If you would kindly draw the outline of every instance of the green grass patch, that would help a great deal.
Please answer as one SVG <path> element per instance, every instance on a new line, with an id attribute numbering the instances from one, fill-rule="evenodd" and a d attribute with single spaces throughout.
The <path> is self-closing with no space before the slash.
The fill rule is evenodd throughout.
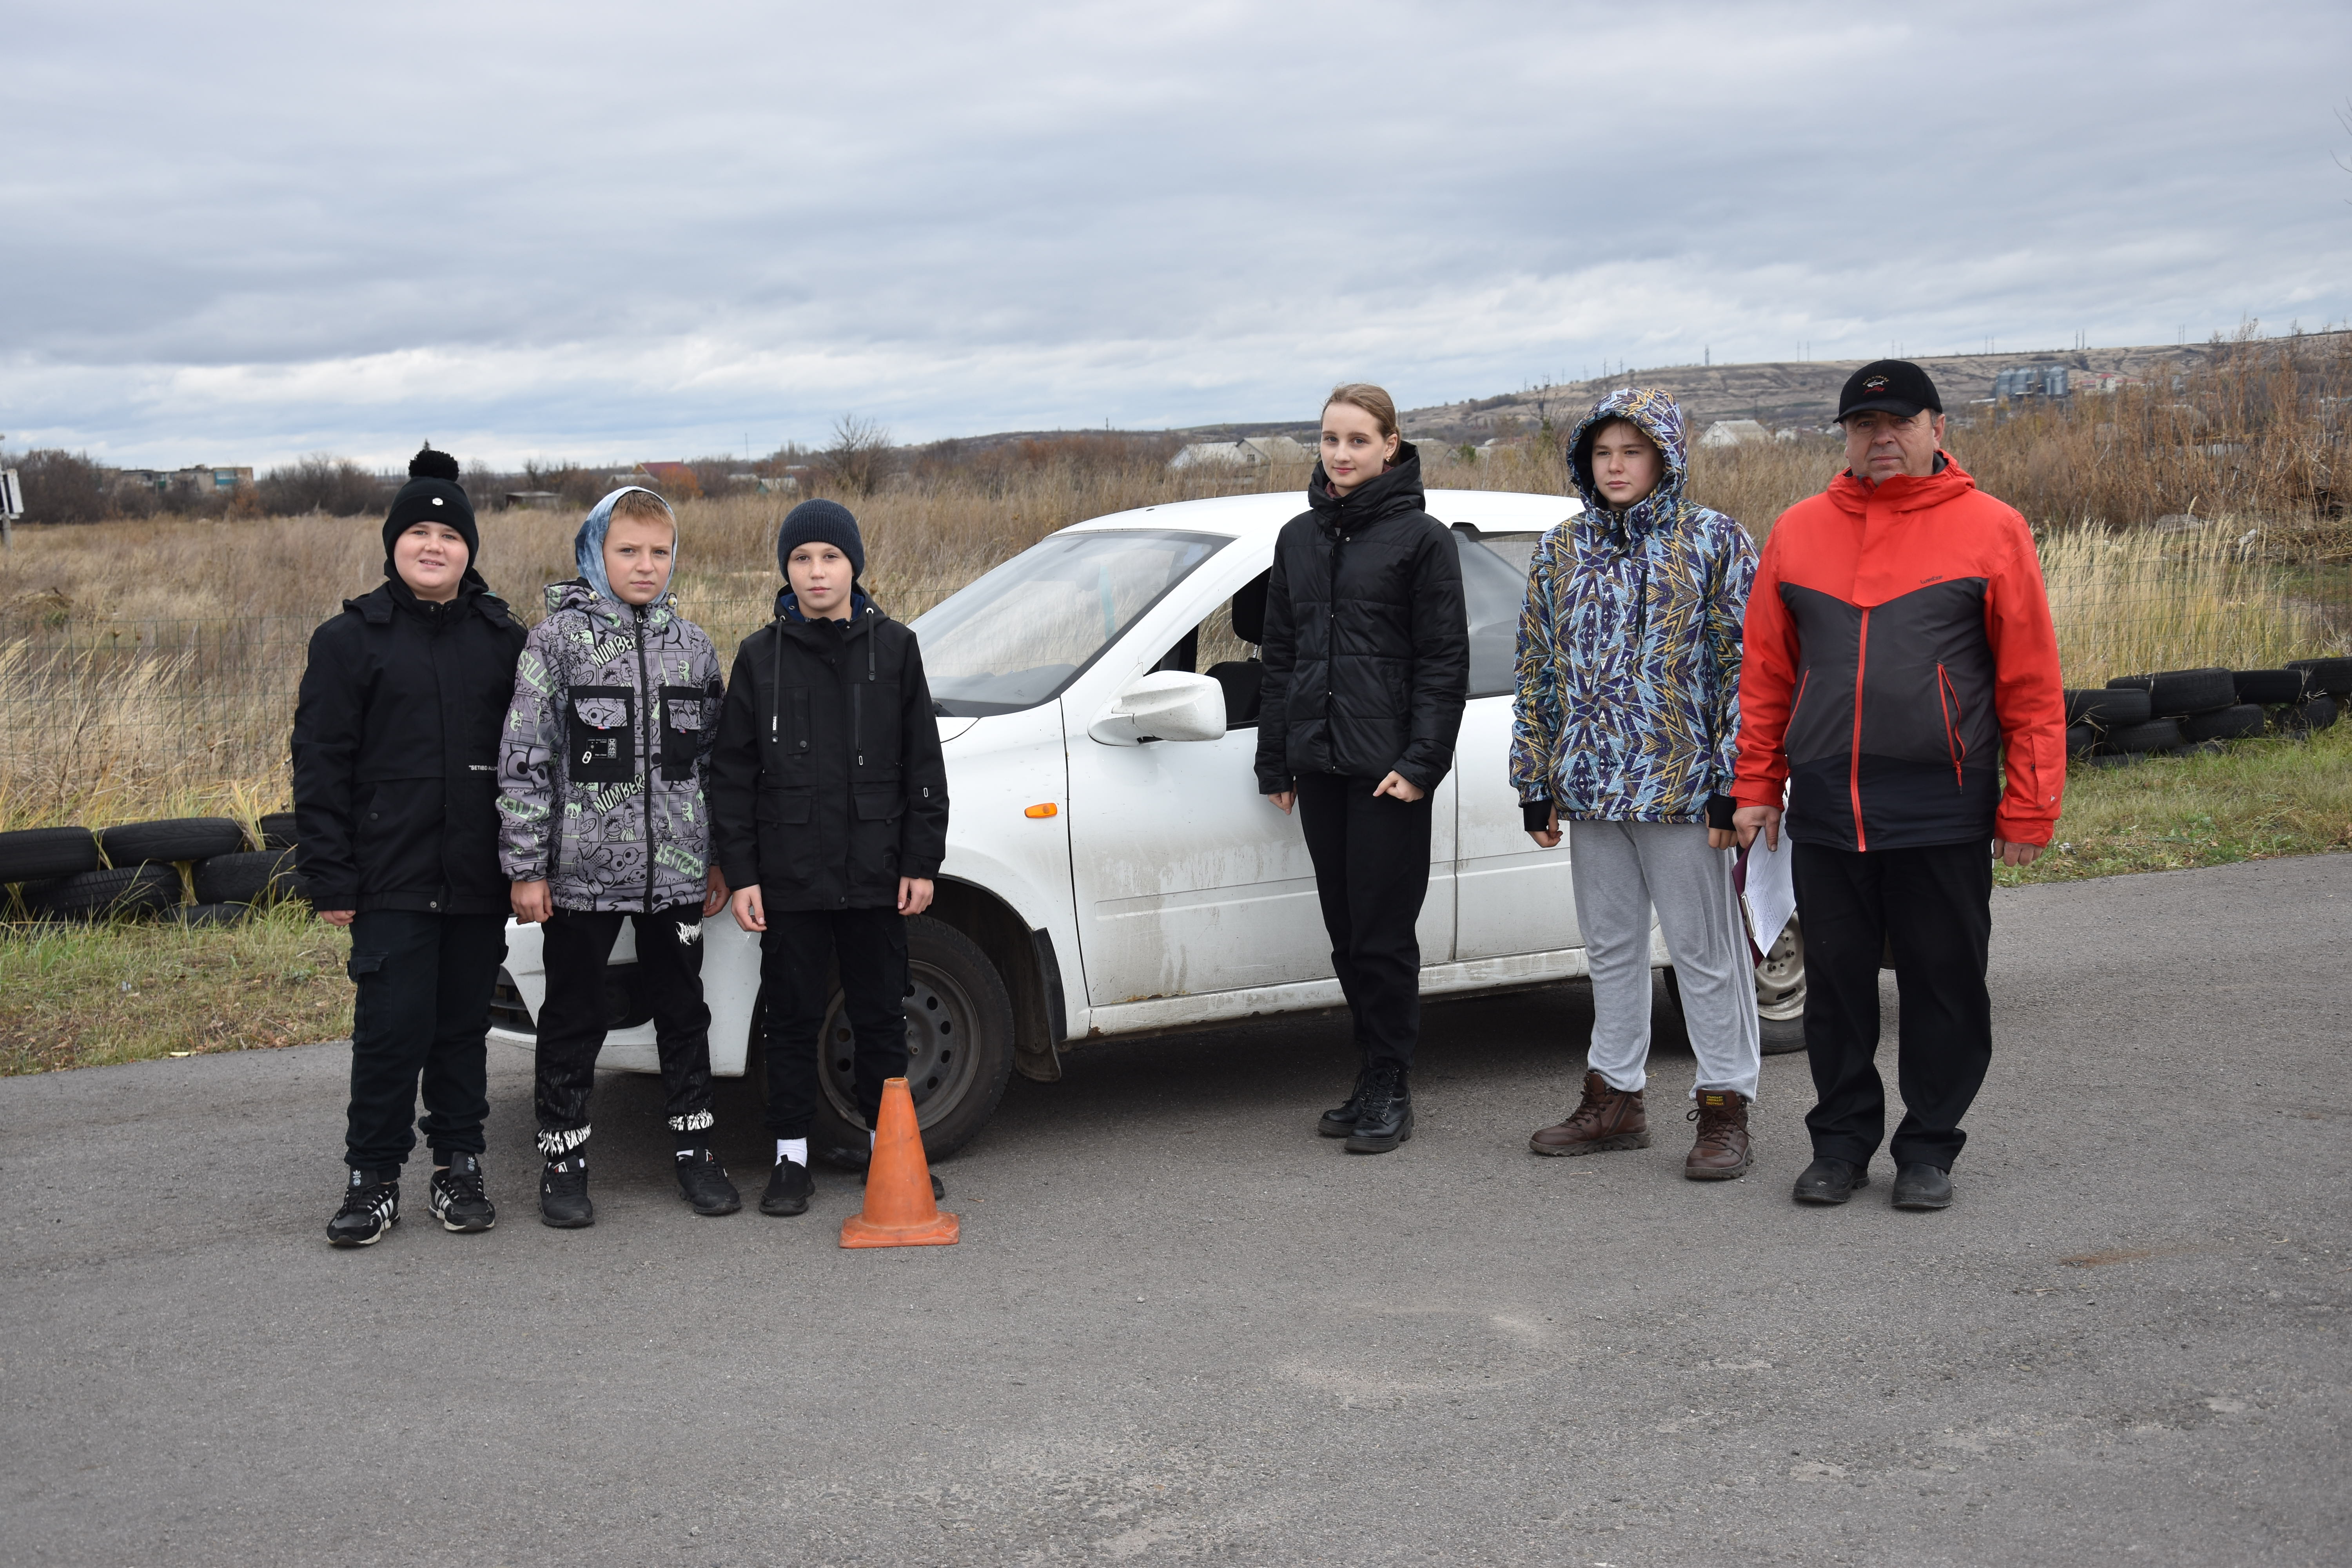
<path id="1" fill-rule="evenodd" d="M 2221 752 L 2148 758 L 2133 766 L 2109 768 L 2077 763 L 2070 768 L 2063 810 L 2051 849 L 2030 868 L 1997 872 L 2003 886 L 2210 866 L 2352 847 L 2352 724 L 2340 724 L 2308 739 L 2277 738 L 2231 742 Z"/>
<path id="2" fill-rule="evenodd" d="M 0 927 L 0 1075 L 247 1048 L 279 1047 L 343 1037 L 350 1032 L 353 989 L 344 972 L 350 940 L 344 931 L 317 921 L 306 906 L 292 903 L 268 911 L 239 926 L 191 929 L 159 923 L 37 924 Z"/>

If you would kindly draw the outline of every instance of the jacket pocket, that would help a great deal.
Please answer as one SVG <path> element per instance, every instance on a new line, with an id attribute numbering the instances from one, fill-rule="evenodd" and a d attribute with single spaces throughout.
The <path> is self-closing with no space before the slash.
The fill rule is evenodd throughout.
<path id="1" fill-rule="evenodd" d="M 1966 741 L 1961 731 L 1964 714 L 1957 689 L 1945 665 L 1939 662 L 1937 666 L 1937 694 L 1945 730 L 1946 748 L 1955 773 L 1956 787 L 1965 787 L 1964 764 L 1967 750 Z"/>
<path id="2" fill-rule="evenodd" d="M 860 786 L 854 791 L 856 816 L 860 821 L 890 821 L 900 816 L 904 808 L 903 792 L 898 784 L 884 787 Z"/>
<path id="3" fill-rule="evenodd" d="M 568 688 L 566 710 L 568 746 L 566 771 L 572 781 L 583 783 L 623 783 L 637 778 L 635 716 L 636 694 L 630 687 L 573 686 Z"/>
<path id="4" fill-rule="evenodd" d="M 663 779 L 674 782 L 691 780 L 701 746 L 704 695 L 700 688 L 665 685 L 659 691 L 662 718 L 660 759 Z"/>
<path id="5" fill-rule="evenodd" d="M 812 824 L 814 792 L 808 789 L 785 790 L 761 789 L 755 805 L 758 873 L 761 883 L 782 886 L 805 887 L 814 880 L 819 858 Z"/>

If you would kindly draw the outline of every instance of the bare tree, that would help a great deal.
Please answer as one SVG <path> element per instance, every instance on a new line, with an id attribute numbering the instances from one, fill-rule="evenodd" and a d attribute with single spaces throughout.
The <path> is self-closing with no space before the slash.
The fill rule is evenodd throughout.
<path id="1" fill-rule="evenodd" d="M 877 423 L 849 413 L 835 422 L 833 443 L 818 455 L 817 465 L 831 484 L 864 496 L 873 493 L 895 468 L 897 454 L 887 429 Z"/>

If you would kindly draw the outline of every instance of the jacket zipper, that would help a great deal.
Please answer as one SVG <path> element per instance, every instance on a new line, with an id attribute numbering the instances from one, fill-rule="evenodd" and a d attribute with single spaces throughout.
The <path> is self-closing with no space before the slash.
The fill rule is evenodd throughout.
<path id="1" fill-rule="evenodd" d="M 851 683 L 852 748 L 855 757 L 855 768 L 862 771 L 865 765 L 862 749 L 862 686 L 852 677 Z M 868 665 L 868 684 L 874 679 L 874 635 L 871 628 L 867 628 Z"/>
<path id="2" fill-rule="evenodd" d="M 649 913 L 654 910 L 656 869 L 654 836 L 653 795 L 655 784 L 656 724 L 666 721 L 666 714 L 658 713 L 646 663 L 646 605 L 635 608 L 635 639 L 640 687 L 640 711 L 643 721 L 639 724 L 645 769 L 644 812 L 646 866 L 646 909 Z"/>
<path id="3" fill-rule="evenodd" d="M 1343 527 L 1334 532 L 1331 548 L 1331 561 L 1328 595 L 1325 673 L 1326 688 L 1323 710 L 1327 766 L 1336 761 L 1337 752 L 1334 742 L 1332 706 L 1336 689 L 1338 630 L 1337 626 L 1338 588 L 1341 560 L 1341 548 L 1349 537 Z"/>
<path id="4" fill-rule="evenodd" d="M 1859 762 L 1863 726 L 1864 678 L 1869 608 L 1863 608 L 1858 635 L 1853 700 L 1854 712 L 1850 756 L 1850 793 L 1857 852 L 1865 852 L 1867 847 L 1859 781 Z"/>
<path id="5" fill-rule="evenodd" d="M 1949 679 L 1945 665 L 1939 662 L 1937 668 L 1939 705 L 1943 710 L 1948 752 L 1952 758 L 1957 788 L 1964 788 L 1963 767 L 1966 747 L 1958 727 L 1961 713 L 1956 688 Z"/>

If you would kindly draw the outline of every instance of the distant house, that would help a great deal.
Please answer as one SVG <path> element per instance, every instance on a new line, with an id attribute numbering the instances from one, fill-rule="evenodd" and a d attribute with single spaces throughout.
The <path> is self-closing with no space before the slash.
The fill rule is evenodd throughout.
<path id="1" fill-rule="evenodd" d="M 1260 437 L 1245 437 L 1224 442 L 1190 444 L 1182 448 L 1170 460 L 1169 466 L 1172 470 L 1208 466 L 1240 468 L 1275 462 L 1307 463 L 1314 457 L 1310 449 L 1286 435 Z"/>
<path id="2" fill-rule="evenodd" d="M 173 470 L 126 468 L 114 471 L 117 483 L 166 493 L 174 489 L 202 491 L 236 489 L 240 484 L 251 485 L 255 470 L 251 466 L 224 466 L 198 465 Z"/>
<path id="3" fill-rule="evenodd" d="M 537 510 L 554 510 L 562 500 L 559 492 L 548 490 L 520 490 L 504 493 L 507 507 Z"/>
<path id="4" fill-rule="evenodd" d="M 647 461 L 639 463 L 636 474 L 623 482 L 651 482 L 650 488 L 659 489 L 666 496 L 679 500 L 697 498 L 702 494 L 698 474 L 689 464 L 677 461 Z"/>
<path id="5" fill-rule="evenodd" d="M 1709 426 L 1700 438 L 1699 447 L 1712 448 L 1730 447 L 1751 442 L 1764 442 L 1772 439 L 1771 434 L 1763 425 L 1753 419 L 1736 419 L 1717 422 Z"/>

